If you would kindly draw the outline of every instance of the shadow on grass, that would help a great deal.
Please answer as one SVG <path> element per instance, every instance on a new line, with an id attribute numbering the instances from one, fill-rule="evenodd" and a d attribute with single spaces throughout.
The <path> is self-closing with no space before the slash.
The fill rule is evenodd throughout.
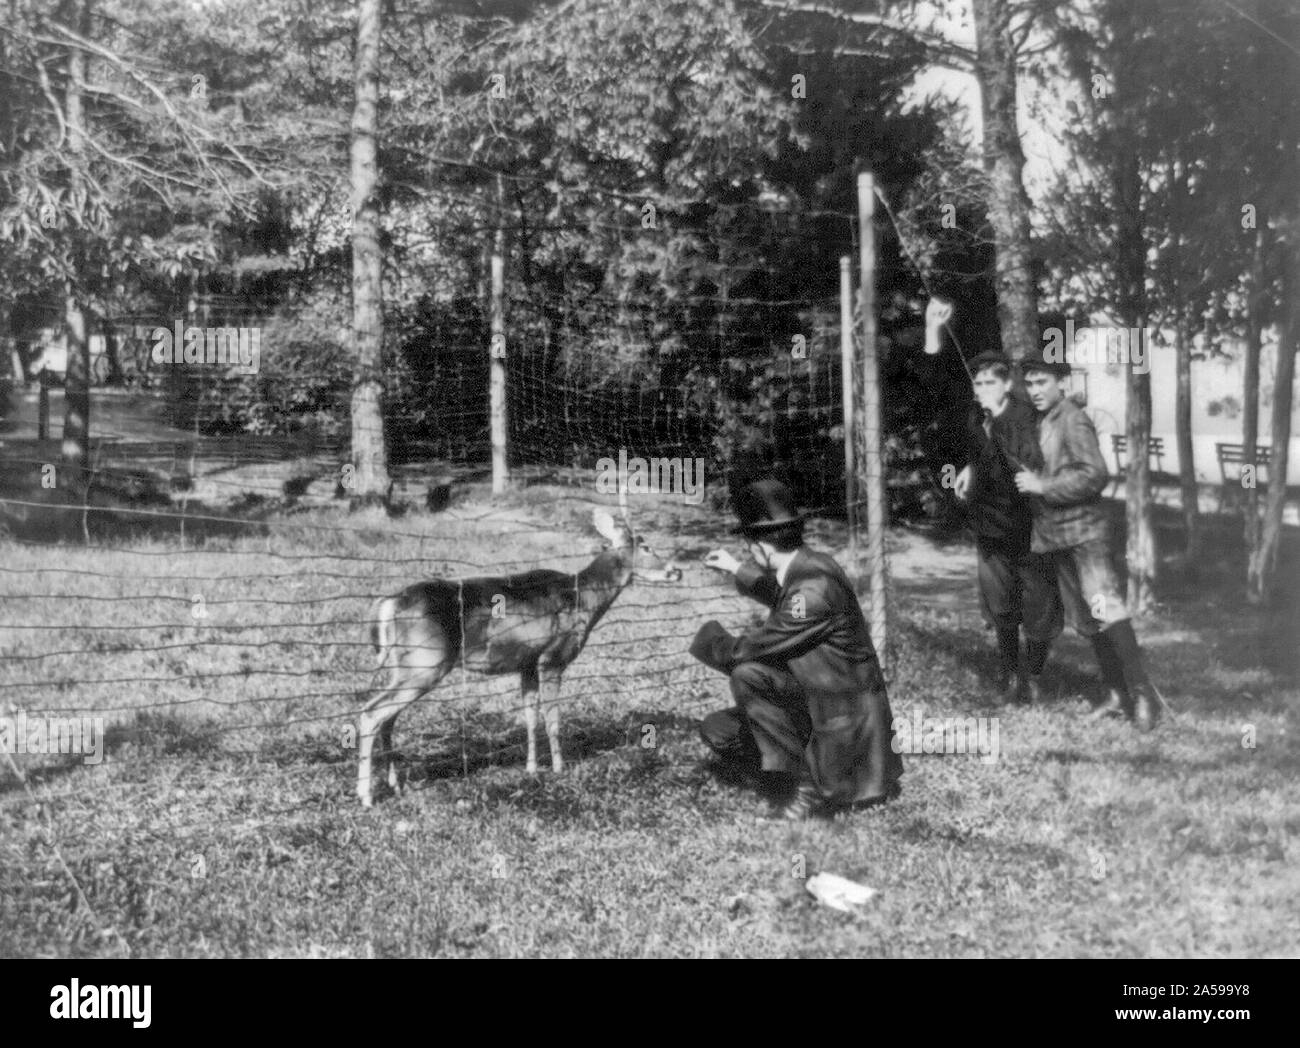
<path id="1" fill-rule="evenodd" d="M 115 752 L 130 747 L 143 757 L 193 756 L 198 757 L 210 756 L 219 750 L 218 738 L 224 728 L 212 718 L 202 720 L 184 719 L 173 714 L 144 711 L 137 714 L 131 723 L 109 726 L 105 733 L 105 752 Z"/>
<path id="2" fill-rule="evenodd" d="M 467 780 L 486 769 L 516 768 L 526 763 L 526 731 L 513 716 L 478 710 L 453 731 L 424 732 L 395 753 L 407 788 L 416 793 L 442 781 Z M 567 768 L 600 755 L 622 750 L 630 756 L 632 764 L 620 773 L 620 782 L 626 784 L 629 778 L 655 777 L 666 765 L 655 748 L 643 748 L 643 742 L 651 737 L 644 728 L 651 724 L 655 732 L 694 731 L 697 722 L 694 718 L 648 710 L 632 710 L 617 720 L 567 717 L 562 725 L 562 746 Z M 583 805 L 583 794 L 569 777 L 554 777 L 550 771 L 550 757 L 543 728 L 539 722 L 538 758 L 539 776 L 509 776 L 506 780 L 480 779 L 474 785 L 480 803 L 490 806 L 504 804 L 559 816 L 576 814 Z M 355 758 L 355 750 L 341 759 L 333 748 L 328 755 L 316 754 L 327 764 Z M 379 796 L 389 793 L 386 783 L 378 782 Z"/>
<path id="3" fill-rule="evenodd" d="M 484 768 L 523 765 L 526 760 L 526 731 L 513 716 L 479 711 L 464 720 L 463 731 L 428 733 L 397 754 L 407 760 L 411 783 L 467 777 Z M 568 717 L 562 724 L 561 742 L 566 763 L 577 763 L 601 754 L 627 747 L 639 747 L 647 735 L 644 730 L 646 725 L 652 725 L 656 733 L 668 730 L 693 730 L 697 722 L 689 717 L 665 715 L 660 711 L 635 710 L 617 720 Z M 550 757 L 541 723 L 538 724 L 538 768 L 549 768 Z"/>
<path id="4" fill-rule="evenodd" d="M 0 529 L 19 540 L 38 543 L 83 542 L 114 543 L 183 536 L 188 541 L 200 542 L 217 537 L 235 538 L 266 535 L 265 519 L 282 507 L 280 500 L 251 495 L 233 507 L 237 513 L 218 513 L 214 508 L 192 498 L 179 507 L 165 490 L 167 480 L 145 469 L 97 470 L 85 494 L 65 483 L 67 476 L 55 470 L 60 487 L 42 487 L 42 473 L 34 466 L 22 468 L 7 460 L 0 469 Z"/>
<path id="5" fill-rule="evenodd" d="M 968 639 L 965 631 L 933 630 L 907 624 L 903 628 L 918 663 L 937 667 L 950 660 L 955 660 L 973 670 L 985 684 L 984 692 L 972 701 L 972 705 L 982 707 L 993 702 L 993 685 L 998 669 L 997 653 L 991 640 L 981 643 Z M 1096 676 L 1063 663 L 1059 658 L 1051 658 L 1042 677 L 1044 704 L 1073 703 L 1080 694 L 1094 701 L 1101 699 Z"/>
<path id="6" fill-rule="evenodd" d="M 1048 869 L 1060 868 L 1071 861 L 1068 852 L 1052 845 L 990 837 L 975 829 L 949 824 L 936 825 L 921 815 L 910 818 L 896 829 L 895 834 L 899 840 L 911 844 L 933 843 L 938 844 L 947 843 L 959 845 L 970 854 L 983 852 L 1002 860 L 1009 860 L 1024 868 L 1039 864 Z"/>
<path id="7" fill-rule="evenodd" d="M 144 764 L 153 759 L 180 756 L 203 758 L 213 755 L 220 748 L 217 739 L 223 729 L 213 720 L 198 721 L 182 719 L 170 714 L 142 711 L 130 723 L 109 725 L 104 730 L 100 759 L 109 762 Z M 97 767 L 86 763 L 84 754 L 65 753 L 37 767 L 24 770 L 24 778 L 30 787 L 43 786 L 57 781 L 83 767 Z M 22 790 L 21 784 L 10 774 L 0 785 L 0 793 Z M 61 717 L 65 715 L 55 709 L 29 713 L 29 717 Z"/>
<path id="8" fill-rule="evenodd" d="M 1138 775 L 1154 777 L 1181 777 L 1190 772 L 1220 770 L 1224 765 L 1224 761 L 1206 760 L 1187 760 L 1154 753 L 1124 754 L 1107 748 L 1094 754 L 1074 749 L 1048 749 L 1037 755 L 1040 762 L 1067 765 L 1090 764 L 1106 765 L 1126 764 Z"/>
<path id="9" fill-rule="evenodd" d="M 1238 750 L 1234 744 L 1219 752 L 1218 756 L 1195 759 L 1153 751 L 1134 753 L 1117 752 L 1112 748 L 1099 746 L 1097 752 L 1088 752 L 1075 748 L 1045 750 L 1035 756 L 1038 762 L 1065 765 L 1123 765 L 1139 777 L 1156 779 L 1181 780 L 1193 775 L 1221 772 L 1235 765 L 1249 765 L 1261 771 L 1270 771 L 1292 776 L 1300 769 L 1300 743 L 1293 743 L 1288 739 Z M 1158 742 L 1162 733 L 1172 729 L 1166 720 L 1149 738 Z M 1227 741 L 1235 743 L 1236 735 Z"/>

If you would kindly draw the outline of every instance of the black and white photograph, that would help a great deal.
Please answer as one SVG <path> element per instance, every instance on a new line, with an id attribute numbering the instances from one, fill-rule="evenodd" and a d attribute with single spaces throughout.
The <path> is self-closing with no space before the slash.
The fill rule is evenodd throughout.
<path id="1" fill-rule="evenodd" d="M 1300 25 L 1297 0 L 0 0 L 0 957 L 45 962 L 34 1015 L 165 1031 L 166 993 L 136 965 L 174 959 L 925 959 L 1000 996 L 1023 977 L 963 959 L 1071 959 L 1129 973 L 1083 995 L 1103 1028 L 1197 1025 L 1242 1033 L 1265 1014 L 1255 964 L 1300 956 Z"/>

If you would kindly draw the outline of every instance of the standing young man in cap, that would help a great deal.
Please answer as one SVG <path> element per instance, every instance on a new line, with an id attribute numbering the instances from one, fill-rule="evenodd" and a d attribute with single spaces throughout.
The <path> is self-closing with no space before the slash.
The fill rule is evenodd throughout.
<path id="1" fill-rule="evenodd" d="M 1053 641 L 1063 630 L 1063 611 L 1051 558 L 1031 551 L 1032 511 L 1028 499 L 1016 488 L 1015 475 L 1020 469 L 1041 470 L 1043 461 L 1038 445 L 1036 412 L 1029 403 L 1012 393 L 1011 360 L 1000 352 L 985 352 L 969 362 L 976 399 L 967 428 L 967 462 L 955 479 L 954 494 L 970 504 L 977 556 L 977 576 L 984 616 L 996 632 L 999 657 L 998 691 L 1000 703 L 1023 700 L 1033 705 L 1041 700 L 1041 676 Z M 1026 644 L 1025 667 L 1020 666 L 1020 632 L 1023 625 Z"/>
<path id="2" fill-rule="evenodd" d="M 1044 464 L 1041 471 L 1023 469 L 1015 475 L 1016 488 L 1033 498 L 1034 521 L 1032 550 L 1049 554 L 1056 568 L 1061 596 L 1074 627 L 1092 643 L 1108 693 L 1106 701 L 1094 711 L 1094 716 L 1129 716 L 1140 731 L 1150 731 L 1159 719 L 1158 701 L 1149 680 L 1111 561 L 1108 522 L 1099 500 L 1109 478 L 1091 419 L 1064 391 L 1071 365 L 1052 360 L 1042 346 L 1021 362 L 1027 392 L 1039 414 L 1038 437 Z"/>
<path id="3" fill-rule="evenodd" d="M 903 759 L 892 748 L 892 716 L 879 663 L 854 588 L 833 558 L 803 546 L 804 517 L 796 511 L 792 492 L 781 482 L 768 478 L 745 486 L 734 499 L 740 526 L 734 529 L 748 540 L 752 559 L 742 564 L 723 549 L 708 554 L 704 564 L 733 574 L 739 591 L 771 609 L 765 623 L 735 638 L 714 620 L 702 626 L 690 647 L 692 655 L 729 675 L 736 707 L 708 715 L 700 726 L 703 740 L 728 764 L 775 779 L 789 799 L 779 811 L 787 819 L 801 819 L 819 811 L 882 801 L 897 794 Z"/>

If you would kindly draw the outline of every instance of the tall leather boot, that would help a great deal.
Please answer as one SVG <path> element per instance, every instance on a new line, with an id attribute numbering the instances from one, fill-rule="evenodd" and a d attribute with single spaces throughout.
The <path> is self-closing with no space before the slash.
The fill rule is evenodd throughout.
<path id="1" fill-rule="evenodd" d="M 1157 725 L 1160 715 L 1159 701 L 1147 676 L 1139 647 L 1130 620 L 1123 620 L 1110 626 L 1102 632 L 1107 635 L 1121 665 L 1124 679 L 1133 702 L 1132 715 L 1135 727 L 1142 732 L 1149 732 Z"/>
<path id="2" fill-rule="evenodd" d="M 1089 716 L 1094 719 L 1128 716 L 1129 710 L 1129 697 L 1126 690 L 1123 666 L 1108 630 L 1102 630 L 1090 638 L 1100 669 L 1103 683 L 1107 690 L 1106 700 L 1090 712 Z"/>
<path id="3" fill-rule="evenodd" d="M 997 632 L 999 659 L 999 673 L 997 683 L 999 704 L 1013 704 L 1019 701 L 1021 682 L 1019 676 L 1020 650 L 1018 625 L 1008 628 L 998 627 Z"/>
<path id="4" fill-rule="evenodd" d="M 1160 704 L 1152 686 L 1148 684 L 1139 685 L 1136 689 L 1133 718 L 1135 727 L 1142 732 L 1149 732 L 1157 726 L 1160 718 Z"/>
<path id="5" fill-rule="evenodd" d="M 1050 641 L 1026 639 L 1026 664 L 1027 673 L 1022 682 L 1025 705 L 1036 706 L 1041 704 L 1043 697 L 1041 679 L 1050 648 Z"/>

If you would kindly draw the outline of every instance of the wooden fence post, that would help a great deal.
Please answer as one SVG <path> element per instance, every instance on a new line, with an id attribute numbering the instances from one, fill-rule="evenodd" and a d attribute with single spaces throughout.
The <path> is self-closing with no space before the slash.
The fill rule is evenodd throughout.
<path id="1" fill-rule="evenodd" d="M 851 571 L 857 572 L 858 556 L 856 539 L 857 525 L 857 502 L 854 454 L 854 430 L 853 421 L 855 401 L 853 393 L 854 360 L 853 341 L 851 257 L 846 255 L 840 258 L 840 339 L 842 382 L 842 402 L 845 468 L 844 486 L 848 543 L 848 563 Z"/>
<path id="2" fill-rule="evenodd" d="M 858 178 L 858 207 L 860 246 L 860 280 L 859 297 L 863 337 L 862 364 L 863 421 L 858 461 L 859 491 L 864 492 L 867 511 L 866 559 L 870 582 L 870 623 L 872 639 L 883 669 L 889 663 L 884 531 L 886 525 L 885 486 L 882 443 L 881 402 L 877 357 L 874 283 L 876 266 L 874 227 L 874 176 L 864 171 Z"/>

